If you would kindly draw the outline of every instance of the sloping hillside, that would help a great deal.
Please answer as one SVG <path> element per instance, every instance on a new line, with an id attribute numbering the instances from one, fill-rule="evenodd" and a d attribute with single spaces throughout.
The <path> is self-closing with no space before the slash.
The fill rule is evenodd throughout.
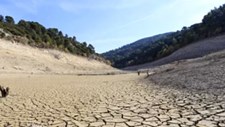
<path id="1" fill-rule="evenodd" d="M 152 37 L 148 37 L 141 39 L 129 44 L 117 49 L 113 50 L 107 52 L 102 54 L 105 58 L 111 60 L 111 61 L 115 67 L 119 67 L 120 68 L 125 66 L 128 65 L 133 62 L 133 64 L 137 64 L 138 62 L 139 61 L 135 61 L 134 55 L 137 54 L 142 53 L 142 51 L 141 49 L 149 47 L 156 45 L 158 40 L 163 39 L 169 36 L 169 35 L 173 33 L 171 31 L 170 33 L 166 33 L 153 36 Z"/>
<path id="2" fill-rule="evenodd" d="M 95 73 L 95 71 L 102 72 L 115 70 L 115 69 L 105 64 L 95 60 L 66 53 L 61 52 L 56 50 L 44 49 L 40 49 L 28 46 L 23 45 L 19 43 L 12 43 L 12 42 L 0 39 L 0 73 L 49 73 L 68 74 L 91 73 Z"/>
<path id="3" fill-rule="evenodd" d="M 158 66 L 180 60 L 187 59 L 195 58 L 204 56 L 211 53 L 219 51 L 225 49 L 225 35 L 221 35 L 221 36 L 214 37 L 209 39 L 207 39 L 188 45 L 187 46 L 176 51 L 170 55 L 168 56 L 153 62 L 140 65 L 127 67 L 123 69 L 133 70 L 150 68 L 153 67 Z"/>

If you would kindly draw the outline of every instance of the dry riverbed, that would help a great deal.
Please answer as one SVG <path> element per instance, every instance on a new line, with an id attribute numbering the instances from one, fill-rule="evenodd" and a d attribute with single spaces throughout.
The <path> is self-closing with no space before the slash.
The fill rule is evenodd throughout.
<path id="1" fill-rule="evenodd" d="M 10 87 L 10 95 L 6 98 L 0 98 L 0 126 L 7 126 L 11 127 L 22 126 L 28 126 L 37 127 L 41 126 L 60 127 L 78 127 L 76 126 L 84 127 L 88 126 L 93 127 L 97 126 L 102 127 L 130 127 L 134 126 L 147 127 L 157 126 L 186 127 L 198 126 L 203 127 L 225 126 L 225 104 L 224 97 L 208 93 L 194 92 L 177 89 L 164 86 L 154 85 L 152 82 L 145 79 L 145 75 L 137 76 L 137 74 L 108 75 L 92 76 L 58 75 L 49 75 L 45 74 L 41 75 L 35 74 L 0 74 L 0 85 L 2 85 Z"/>

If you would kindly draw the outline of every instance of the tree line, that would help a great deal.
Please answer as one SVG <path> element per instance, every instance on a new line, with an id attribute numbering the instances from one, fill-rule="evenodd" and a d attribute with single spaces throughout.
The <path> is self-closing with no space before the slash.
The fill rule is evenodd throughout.
<path id="1" fill-rule="evenodd" d="M 28 40 L 21 43 L 26 43 L 32 46 L 34 46 L 40 48 L 47 48 L 56 49 L 74 54 L 88 57 L 89 56 L 96 54 L 97 55 L 94 48 L 91 44 L 87 44 L 86 42 L 82 42 L 82 43 L 77 41 L 75 36 L 71 37 L 69 37 L 69 36 L 56 28 L 46 28 L 42 25 L 37 22 L 21 20 L 17 23 L 15 23 L 15 21 L 13 17 L 0 15 L 0 27 L 4 32 L 0 32 L 0 37 L 2 38 L 6 37 L 5 31 L 7 33 L 11 33 L 13 36 L 25 38 Z"/>

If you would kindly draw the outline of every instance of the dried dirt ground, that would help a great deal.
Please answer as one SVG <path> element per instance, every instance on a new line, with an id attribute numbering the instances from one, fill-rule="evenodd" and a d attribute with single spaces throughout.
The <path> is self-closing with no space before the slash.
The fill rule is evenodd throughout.
<path id="1" fill-rule="evenodd" d="M 45 74 L 41 75 L 35 74 L 0 74 L 0 83 L 10 87 L 10 95 L 6 98 L 0 98 L 0 126 L 27 126 L 40 127 L 38 126 L 67 127 L 88 126 L 93 127 L 97 126 L 102 127 L 130 127 L 134 126 L 147 127 L 157 126 L 186 127 L 192 127 L 196 126 L 203 127 L 225 126 L 225 102 L 223 96 L 217 96 L 212 94 L 195 92 L 164 87 L 164 86 L 155 85 L 151 82 L 146 80 L 144 82 L 145 75 L 137 76 L 137 74 L 130 74 L 103 76 L 85 76 L 63 75 L 49 75 Z"/>
<path id="2" fill-rule="evenodd" d="M 225 127 L 225 74 L 225 69 L 224 65 L 225 59 L 225 51 L 217 54 L 210 55 L 200 59 L 177 62 L 156 68 L 150 70 L 156 73 L 147 78 L 143 73 L 140 77 L 136 73 L 126 74 L 121 74 L 122 72 L 100 62 L 93 60 L 60 52 L 53 50 L 33 48 L 16 43 L 12 43 L 4 40 L 0 40 L 0 85 L 11 88 L 9 95 L 5 98 L 0 98 L 0 127 L 75 127 L 132 127 L 136 126 L 143 127 L 161 126 L 168 127 L 193 127 L 197 126 L 202 127 Z M 92 74 L 107 74 L 110 72 L 121 75 L 89 75 Z"/>

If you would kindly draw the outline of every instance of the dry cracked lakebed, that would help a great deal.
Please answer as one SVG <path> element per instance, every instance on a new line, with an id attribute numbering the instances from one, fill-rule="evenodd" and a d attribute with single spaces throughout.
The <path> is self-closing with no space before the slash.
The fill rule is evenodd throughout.
<path id="1" fill-rule="evenodd" d="M 137 76 L 137 74 L 112 75 L 106 76 L 84 76 L 62 75 L 39 75 L 17 74 L 0 74 L 0 84 L 10 88 L 10 94 L 5 98 L 0 98 L 0 127 L 14 127 L 18 126 L 25 127 L 153 127 L 157 126 L 166 127 L 193 127 L 197 126 L 202 127 L 225 127 L 225 104 L 224 95 L 220 95 L 216 94 L 198 91 L 193 92 L 190 90 L 183 90 L 162 86 L 155 85 L 149 81 L 144 81 L 144 76 Z"/>

